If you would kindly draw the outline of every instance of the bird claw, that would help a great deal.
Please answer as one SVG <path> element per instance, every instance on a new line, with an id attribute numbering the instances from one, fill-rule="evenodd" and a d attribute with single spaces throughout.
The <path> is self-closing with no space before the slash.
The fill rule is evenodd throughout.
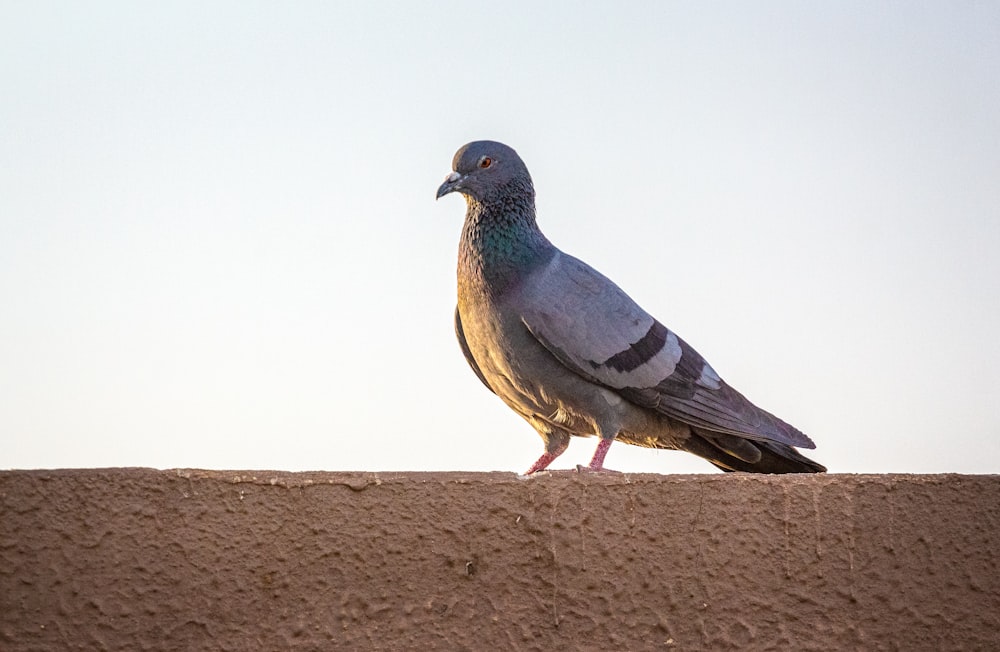
<path id="1" fill-rule="evenodd" d="M 552 477 L 582 474 L 609 474 L 624 475 L 624 473 L 619 471 L 605 468 L 596 469 L 589 466 L 582 465 L 578 465 L 574 468 L 570 469 L 547 469 L 536 471 L 531 473 L 517 474 L 516 477 L 519 480 L 528 480 L 541 477 Z"/>
<path id="2" fill-rule="evenodd" d="M 589 466 L 581 465 L 576 465 L 576 472 L 581 473 L 600 474 L 604 473 L 613 474 L 618 474 L 622 476 L 623 472 L 602 467 L 598 468 L 594 468 Z"/>

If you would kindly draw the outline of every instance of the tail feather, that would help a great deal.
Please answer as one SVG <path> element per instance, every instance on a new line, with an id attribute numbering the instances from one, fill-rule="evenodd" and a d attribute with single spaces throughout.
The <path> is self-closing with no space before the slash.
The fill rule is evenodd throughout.
<path id="1" fill-rule="evenodd" d="M 790 446 L 778 442 L 742 439 L 737 450 L 728 439 L 720 439 L 713 433 L 703 435 L 693 431 L 691 435 L 683 445 L 683 449 L 701 457 L 726 472 L 739 471 L 753 473 L 778 474 L 787 473 L 808 473 L 827 472 L 826 467 L 806 457 Z M 747 461 L 755 456 L 746 455 L 746 446 L 752 446 L 760 452 L 758 461 Z"/>

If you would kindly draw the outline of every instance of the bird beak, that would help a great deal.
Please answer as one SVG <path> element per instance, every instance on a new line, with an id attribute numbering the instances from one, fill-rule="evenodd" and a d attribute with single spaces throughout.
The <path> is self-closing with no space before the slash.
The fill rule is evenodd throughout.
<path id="1" fill-rule="evenodd" d="M 465 178 L 457 172 L 451 172 L 446 178 L 437 191 L 436 198 L 439 199 L 445 195 L 460 189 L 461 187 L 461 182 Z"/>

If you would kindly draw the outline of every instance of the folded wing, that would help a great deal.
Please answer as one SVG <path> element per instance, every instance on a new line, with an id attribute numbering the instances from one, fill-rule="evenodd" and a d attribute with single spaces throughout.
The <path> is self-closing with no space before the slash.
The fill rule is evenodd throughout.
<path id="1" fill-rule="evenodd" d="M 799 430 L 754 405 L 722 380 L 702 356 L 640 307 L 614 283 L 578 259 L 560 252 L 531 276 L 520 297 L 523 322 L 534 337 L 570 370 L 596 383 L 618 392 L 623 398 L 704 430 L 760 440 L 769 440 L 806 448 L 814 448 L 813 442 Z"/>

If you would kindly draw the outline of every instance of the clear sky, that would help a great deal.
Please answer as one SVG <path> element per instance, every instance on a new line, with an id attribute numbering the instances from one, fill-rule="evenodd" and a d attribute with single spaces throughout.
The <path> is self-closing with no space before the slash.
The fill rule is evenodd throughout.
<path id="1" fill-rule="evenodd" d="M 471 139 L 498 139 L 519 150 L 536 183 L 540 226 L 557 245 L 596 266 L 705 356 L 731 385 L 814 438 L 813 457 L 835 471 L 1000 473 L 1000 2 L 264 3 L 240 2 L 1 2 L 0 13 L 0 468 L 123 466 L 356 470 L 525 470 L 541 451 L 540 438 L 474 378 L 453 337 L 455 254 L 465 205 L 458 195 L 433 201 L 457 148 Z M 671 473 L 713 470 L 693 455 L 617 445 L 606 464 L 622 471 Z M 596 441 L 575 440 L 555 468 L 587 463 Z"/>

